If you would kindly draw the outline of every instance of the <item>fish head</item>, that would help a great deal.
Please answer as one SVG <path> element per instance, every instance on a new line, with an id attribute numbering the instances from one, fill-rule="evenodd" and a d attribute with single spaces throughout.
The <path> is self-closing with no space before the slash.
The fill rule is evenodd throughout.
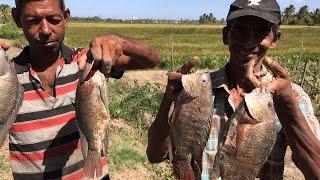
<path id="1" fill-rule="evenodd" d="M 207 94 L 212 92 L 212 87 L 211 78 L 209 73 L 196 73 L 188 75 L 183 75 L 182 78 L 182 85 L 184 90 L 191 100 L 192 99 L 199 97 L 201 94 L 201 96 L 205 96 Z"/>
<path id="2" fill-rule="evenodd" d="M 252 123 L 256 124 L 261 122 L 265 120 L 266 119 L 275 118 L 275 112 L 272 92 L 262 87 L 261 88 L 257 88 L 252 91 L 253 92 L 247 93 L 246 93 L 244 98 L 246 106 L 247 106 L 250 117 L 253 118 Z"/>
<path id="3" fill-rule="evenodd" d="M 0 76 L 6 75 L 10 69 L 10 61 L 4 50 L 1 47 L 0 50 Z"/>

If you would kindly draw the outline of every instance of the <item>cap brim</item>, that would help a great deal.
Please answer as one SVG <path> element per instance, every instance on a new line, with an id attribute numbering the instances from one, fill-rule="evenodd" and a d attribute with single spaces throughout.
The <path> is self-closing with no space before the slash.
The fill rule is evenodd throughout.
<path id="1" fill-rule="evenodd" d="M 269 13 L 271 12 L 266 12 L 253 9 L 240 9 L 238 10 L 233 12 L 228 15 L 227 21 L 238 18 L 238 17 L 247 16 L 256 16 L 264 19 L 272 23 L 278 24 L 280 22 L 280 18 L 276 14 Z"/>

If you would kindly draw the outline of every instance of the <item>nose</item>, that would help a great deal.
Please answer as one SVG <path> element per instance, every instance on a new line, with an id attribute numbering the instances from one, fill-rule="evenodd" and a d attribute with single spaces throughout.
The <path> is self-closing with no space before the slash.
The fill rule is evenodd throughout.
<path id="1" fill-rule="evenodd" d="M 260 44 L 260 40 L 258 39 L 261 37 L 257 36 L 257 34 L 256 29 L 253 27 L 251 27 L 247 29 L 247 31 L 243 36 L 244 40 L 243 42 L 243 46 L 248 49 L 254 48 L 258 46 Z"/>
<path id="2" fill-rule="evenodd" d="M 42 19 L 40 26 L 40 33 L 43 35 L 50 36 L 52 33 L 51 27 L 50 26 L 46 19 Z"/>

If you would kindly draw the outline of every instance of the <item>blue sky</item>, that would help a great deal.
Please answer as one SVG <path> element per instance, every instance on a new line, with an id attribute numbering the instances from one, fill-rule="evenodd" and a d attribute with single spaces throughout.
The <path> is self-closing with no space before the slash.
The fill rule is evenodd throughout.
<path id="1" fill-rule="evenodd" d="M 111 18 L 130 19 L 134 16 L 141 18 L 172 19 L 188 18 L 193 19 L 197 19 L 201 14 L 212 12 L 218 19 L 225 18 L 227 14 L 230 5 L 233 0 L 85 0 L 65 0 L 67 8 L 70 8 L 72 16 L 100 16 L 104 18 Z M 295 5 L 296 9 L 304 5 L 308 5 L 310 11 L 320 7 L 320 0 L 277 0 L 282 10 L 290 4 Z M 14 6 L 14 0 L 0 0 L 0 2 Z"/>

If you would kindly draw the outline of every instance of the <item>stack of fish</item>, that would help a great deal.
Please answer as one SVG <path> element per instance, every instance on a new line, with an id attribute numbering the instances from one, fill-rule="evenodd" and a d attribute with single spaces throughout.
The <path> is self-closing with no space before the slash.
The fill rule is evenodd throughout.
<path id="1" fill-rule="evenodd" d="M 216 156 L 213 175 L 217 178 L 228 179 L 255 179 L 266 160 L 270 154 L 276 139 L 277 130 L 276 129 L 276 115 L 273 104 L 273 97 L 270 92 L 262 88 L 256 88 L 250 93 L 246 94 L 244 100 L 229 119 L 224 132 L 224 135 L 219 145 L 218 152 Z M 201 159 L 211 128 L 213 112 L 212 87 L 210 73 L 194 73 L 194 74 L 182 76 L 182 82 L 183 88 L 174 102 L 174 107 L 170 119 L 170 134 L 173 156 L 173 169 L 175 177 L 182 180 L 197 179 L 201 179 L 202 165 Z"/>

